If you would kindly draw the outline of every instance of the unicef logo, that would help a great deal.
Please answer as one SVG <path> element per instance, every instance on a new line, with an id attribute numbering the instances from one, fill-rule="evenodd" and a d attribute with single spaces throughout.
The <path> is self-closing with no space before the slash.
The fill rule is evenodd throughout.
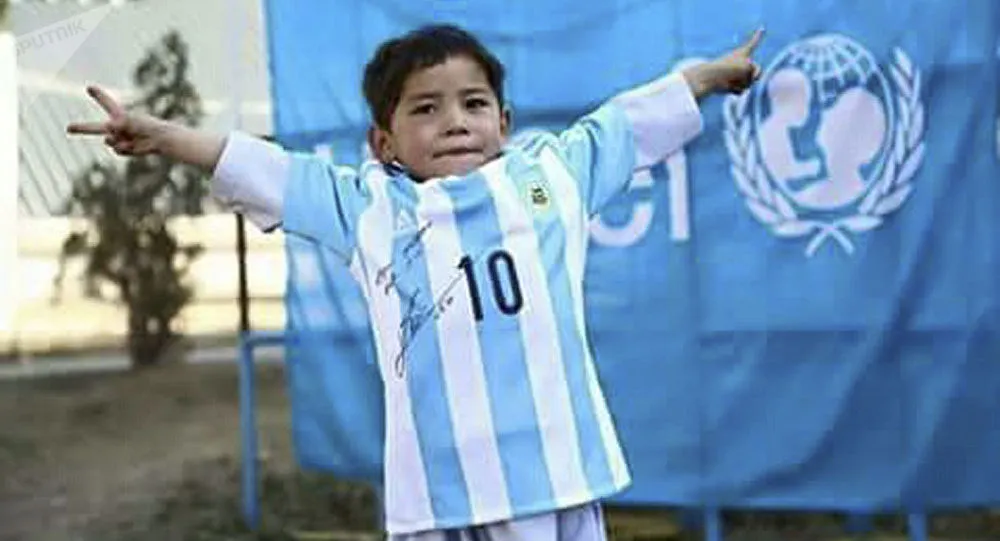
<path id="1" fill-rule="evenodd" d="M 871 53 L 852 39 L 839 35 L 822 35 L 795 43 L 783 50 L 767 68 L 754 91 L 728 98 L 724 106 L 725 142 L 732 161 L 733 178 L 753 216 L 778 236 L 789 238 L 810 237 L 805 253 L 811 257 L 827 240 L 833 240 L 848 253 L 855 251 L 852 236 L 879 227 L 886 216 L 900 208 L 912 193 L 912 181 L 924 158 L 924 109 L 920 97 L 920 74 L 904 51 L 896 49 L 888 77 Z"/>

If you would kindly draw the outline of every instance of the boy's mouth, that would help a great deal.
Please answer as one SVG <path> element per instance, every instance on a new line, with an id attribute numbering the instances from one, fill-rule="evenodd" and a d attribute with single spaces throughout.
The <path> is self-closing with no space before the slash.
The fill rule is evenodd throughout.
<path id="1" fill-rule="evenodd" d="M 460 157 L 475 154 L 482 154 L 482 150 L 477 148 L 469 147 L 458 147 L 450 149 L 437 152 L 433 154 L 433 158 L 454 157 Z"/>

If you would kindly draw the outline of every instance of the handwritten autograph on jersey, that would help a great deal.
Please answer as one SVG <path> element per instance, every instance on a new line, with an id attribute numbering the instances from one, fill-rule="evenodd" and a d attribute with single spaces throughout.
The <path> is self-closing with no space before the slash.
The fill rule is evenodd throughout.
<path id="1" fill-rule="evenodd" d="M 399 328 L 399 340 L 400 348 L 393 362 L 395 372 L 398 377 L 402 377 L 405 373 L 405 361 L 406 355 L 418 334 L 430 323 L 439 319 L 454 302 L 453 290 L 463 279 L 463 275 L 459 273 L 448 283 L 441 293 L 433 297 L 433 303 L 427 303 L 422 299 L 420 290 L 415 290 L 409 295 L 404 296 L 400 299 L 403 306 L 401 321 Z"/>
<path id="2" fill-rule="evenodd" d="M 406 356 L 420 332 L 430 323 L 439 319 L 454 302 L 454 289 L 464 279 L 464 275 L 459 269 L 440 292 L 434 293 L 425 288 L 417 287 L 411 288 L 402 283 L 403 278 L 414 263 L 424 252 L 422 240 L 433 224 L 429 221 L 414 232 L 398 252 L 402 256 L 377 270 L 375 282 L 376 287 L 385 295 L 395 292 L 400 299 L 401 317 L 398 330 L 399 350 L 393 361 L 393 368 L 397 377 L 404 377 Z"/>
<path id="3" fill-rule="evenodd" d="M 423 253 L 422 240 L 425 235 L 430 229 L 432 224 L 429 220 L 427 223 L 418 229 L 402 248 L 402 261 L 393 261 L 377 270 L 376 277 L 376 286 L 380 286 L 383 290 L 383 294 L 388 294 L 397 287 L 397 282 L 399 274 L 410 268 L 417 257 Z M 398 265 L 402 265 L 401 269 L 397 268 Z"/>

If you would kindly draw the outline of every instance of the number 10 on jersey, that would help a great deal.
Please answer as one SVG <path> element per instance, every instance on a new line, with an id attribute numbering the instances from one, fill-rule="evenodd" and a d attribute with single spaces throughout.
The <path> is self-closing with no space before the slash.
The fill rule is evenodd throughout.
<path id="1" fill-rule="evenodd" d="M 487 277 L 492 300 L 501 313 L 510 316 L 517 315 L 523 306 L 523 295 L 513 257 L 505 250 L 501 249 L 490 253 L 486 260 Z M 458 262 L 458 268 L 464 272 L 469 293 L 472 310 L 477 321 L 482 321 L 484 316 L 483 297 L 480 292 L 480 281 L 477 277 L 473 259 L 467 255 Z"/>

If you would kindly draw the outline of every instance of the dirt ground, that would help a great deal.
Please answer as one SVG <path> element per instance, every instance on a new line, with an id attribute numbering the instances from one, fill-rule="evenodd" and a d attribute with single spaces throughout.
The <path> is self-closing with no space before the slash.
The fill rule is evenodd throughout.
<path id="1" fill-rule="evenodd" d="M 280 365 L 262 365 L 258 370 L 258 416 L 263 473 L 263 529 L 253 534 L 243 527 L 239 510 L 239 437 L 237 371 L 234 365 L 194 365 L 172 364 L 135 372 L 0 382 L 0 541 L 242 540 L 327 540 L 376 539 L 375 501 L 367 487 L 334 481 L 325 476 L 300 472 L 292 459 L 285 383 Z M 726 539 L 795 541 L 843 538 L 840 522 L 834 517 L 741 514 L 726 516 L 734 534 Z M 609 527 L 615 540 L 698 539 L 697 533 L 680 533 L 669 511 L 610 510 Z M 936 520 L 935 531 L 950 540 L 1000 540 L 1000 516 L 980 513 Z M 885 531 L 900 531 L 898 519 L 882 523 Z"/>
<path id="2" fill-rule="evenodd" d="M 145 530 L 169 518 L 174 528 L 186 520 L 176 520 L 182 513 L 207 515 L 191 517 L 192 527 L 204 528 L 198 521 L 231 522 L 233 532 L 239 533 L 239 438 L 237 372 L 233 365 L 186 365 L 174 364 L 135 372 L 2 382 L 0 391 L 0 540 L 48 540 L 129 538 L 132 533 L 143 539 L 191 539 L 186 533 L 176 536 L 153 535 Z M 329 480 L 297 472 L 292 459 L 285 386 L 280 367 L 264 366 L 259 369 L 258 415 L 261 454 L 265 470 L 264 482 L 269 498 L 282 499 L 288 508 L 297 504 L 287 485 L 296 484 L 334 485 Z M 336 512 L 324 510 L 319 520 L 328 519 L 328 524 L 301 525 L 341 529 Z M 373 518 L 359 520 L 349 516 L 362 529 L 375 525 Z M 306 518 L 297 510 L 289 508 L 289 521 Z M 361 487 L 345 486 L 347 494 L 367 492 Z M 295 523 L 275 525 L 277 530 L 295 529 Z"/>

